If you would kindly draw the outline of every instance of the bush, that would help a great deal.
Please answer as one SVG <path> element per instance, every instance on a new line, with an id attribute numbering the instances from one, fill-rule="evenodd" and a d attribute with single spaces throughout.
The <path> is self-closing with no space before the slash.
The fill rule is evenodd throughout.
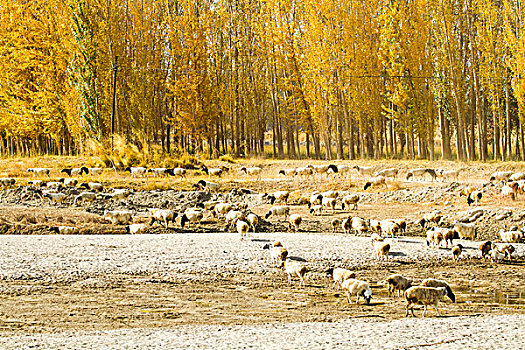
<path id="1" fill-rule="evenodd" d="M 233 163 L 231 164 L 235 163 L 235 161 L 231 155 L 229 154 L 225 155 L 223 155 L 219 157 L 219 160 L 224 162 Z"/>

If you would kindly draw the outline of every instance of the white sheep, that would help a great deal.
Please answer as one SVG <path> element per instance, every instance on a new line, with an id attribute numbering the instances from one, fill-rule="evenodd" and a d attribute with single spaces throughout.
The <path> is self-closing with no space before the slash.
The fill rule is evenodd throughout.
<path id="1" fill-rule="evenodd" d="M 73 202 L 73 205 L 77 205 L 78 202 L 91 202 L 95 200 L 96 198 L 96 193 L 92 192 L 81 192 L 80 194 L 76 196 Z"/>
<path id="2" fill-rule="evenodd" d="M 114 200 L 126 200 L 132 193 L 133 192 L 129 189 L 114 189 L 114 192 L 108 195 L 108 196 Z"/>
<path id="3" fill-rule="evenodd" d="M 388 289 L 388 295 L 394 295 L 395 291 L 397 291 L 398 297 L 398 299 L 401 295 L 400 293 L 405 291 L 412 286 L 411 280 L 399 274 L 393 274 L 388 277 L 385 281 L 387 285 Z"/>
<path id="4" fill-rule="evenodd" d="M 296 173 L 298 176 L 305 177 L 312 176 L 313 174 L 313 169 L 308 167 L 299 167 L 297 168 L 296 169 Z"/>
<path id="5" fill-rule="evenodd" d="M 364 188 L 364 190 L 368 189 L 368 188 L 373 186 L 375 187 L 381 185 L 386 186 L 386 178 L 383 176 L 376 176 L 378 177 L 373 177 L 369 179 L 369 181 L 365 183 Z"/>
<path id="6" fill-rule="evenodd" d="M 124 172 L 130 172 L 131 176 L 131 178 L 138 176 L 144 177 L 146 173 L 147 169 L 148 168 L 142 167 L 129 167 L 125 168 Z"/>
<path id="7" fill-rule="evenodd" d="M 280 174 L 287 176 L 292 176 L 296 175 L 296 168 L 290 168 L 288 169 L 284 169 L 279 171 L 279 175 Z"/>
<path id="8" fill-rule="evenodd" d="M 171 176 L 177 176 L 181 178 L 179 179 L 185 178 L 187 172 L 186 169 L 182 168 L 174 168 L 170 169 L 167 169 L 167 174 L 169 174 Z"/>
<path id="9" fill-rule="evenodd" d="M 289 214 L 288 221 L 289 227 L 290 229 L 295 231 L 295 232 L 299 231 L 299 227 L 302 221 L 302 217 L 298 214 L 291 214 L 290 216 Z"/>
<path id="10" fill-rule="evenodd" d="M 388 168 L 377 172 L 374 175 L 374 177 L 378 177 L 382 176 L 386 178 L 389 177 L 391 177 L 395 179 L 397 177 L 399 170 L 400 169 L 394 168 Z"/>
<path id="11" fill-rule="evenodd" d="M 67 197 L 67 195 L 63 193 L 57 193 L 47 192 L 48 191 L 44 192 L 42 196 L 47 198 L 51 201 L 50 202 L 56 203 L 60 203 L 64 202 Z"/>
<path id="12" fill-rule="evenodd" d="M 209 178 L 212 176 L 222 177 L 221 176 L 224 171 L 220 168 L 208 168 L 204 165 L 202 165 L 201 168 L 201 170 L 207 174 Z"/>
<path id="13" fill-rule="evenodd" d="M 174 222 L 176 217 L 178 216 L 178 214 L 172 210 L 166 209 L 148 208 L 150 219 L 150 225 L 155 224 L 153 223 L 157 222 L 161 224 L 164 224 L 164 227 L 167 228 L 169 222 Z"/>
<path id="14" fill-rule="evenodd" d="M 453 256 L 453 260 L 458 261 L 463 249 L 463 246 L 460 244 L 458 244 L 454 246 L 451 251 Z"/>
<path id="15" fill-rule="evenodd" d="M 440 287 L 445 288 L 446 292 L 445 296 L 448 296 L 451 301 L 454 302 L 456 301 L 456 297 L 448 283 L 446 281 L 432 278 L 427 278 L 421 282 L 420 286 L 427 287 L 439 288 Z"/>
<path id="16" fill-rule="evenodd" d="M 362 218 L 358 217 L 353 217 L 351 220 L 351 226 L 354 231 L 355 235 L 357 236 L 367 232 L 369 228 L 368 229 L 368 224 L 366 220 Z"/>
<path id="17" fill-rule="evenodd" d="M 363 167 L 356 165 L 352 167 L 354 168 L 361 177 L 365 177 L 365 175 L 371 176 L 374 170 L 374 167 Z"/>
<path id="18" fill-rule="evenodd" d="M 313 205 L 320 205 L 322 201 L 323 196 L 319 193 L 318 194 L 317 192 L 310 195 L 308 206 L 309 210 Z"/>
<path id="19" fill-rule="evenodd" d="M 333 218 L 331 221 L 332 233 L 336 233 L 337 232 L 337 228 L 341 225 L 341 220 L 337 218 Z"/>
<path id="20" fill-rule="evenodd" d="M 254 233 L 256 230 L 256 228 L 259 222 L 259 218 L 256 214 L 252 213 L 249 213 L 246 217 L 246 219 L 253 231 Z"/>
<path id="21" fill-rule="evenodd" d="M 311 214 L 314 215 L 322 215 L 323 206 L 319 204 L 320 205 L 315 205 L 311 206 L 310 211 Z"/>
<path id="22" fill-rule="evenodd" d="M 525 180 L 525 172 L 516 172 L 518 173 L 514 173 L 509 177 L 509 181 L 516 181 Z"/>
<path id="23" fill-rule="evenodd" d="M 213 208 L 213 209 L 212 213 L 214 217 L 220 217 L 225 215 L 229 212 L 234 209 L 234 208 L 233 204 L 224 202 L 219 202 L 218 204 L 217 202 Z"/>
<path id="24" fill-rule="evenodd" d="M 90 167 L 92 168 L 88 168 L 88 174 L 95 175 L 93 176 L 101 175 L 103 171 L 103 169 L 101 168 L 96 168 Z"/>
<path id="25" fill-rule="evenodd" d="M 165 168 L 151 168 L 147 170 L 147 173 L 153 173 L 153 176 L 156 177 L 162 177 L 168 175 L 168 173 L 169 169 Z"/>
<path id="26" fill-rule="evenodd" d="M 111 221 L 113 225 L 127 225 L 131 223 L 132 221 L 132 212 L 127 210 L 115 210 L 113 211 L 105 211 L 103 217 L 106 220 Z"/>
<path id="27" fill-rule="evenodd" d="M 282 216 L 286 217 L 288 216 L 290 211 L 290 207 L 286 206 L 274 206 L 270 208 L 270 209 L 265 215 L 265 219 L 267 219 L 271 216 Z"/>
<path id="28" fill-rule="evenodd" d="M 275 242 L 272 244 L 265 244 L 262 249 L 269 249 L 270 257 L 271 262 L 275 264 L 280 267 L 286 261 L 288 254 L 288 252 L 286 248 L 284 248 L 280 242 Z"/>
<path id="29" fill-rule="evenodd" d="M 493 247 L 493 249 L 497 250 L 500 253 L 504 255 L 504 258 L 509 258 L 509 261 L 513 260 L 512 259 L 512 254 L 514 253 L 515 249 L 511 244 L 498 244 Z"/>
<path id="30" fill-rule="evenodd" d="M 184 213 L 181 218 L 181 228 L 184 228 L 185 224 L 187 223 L 191 224 L 192 223 L 200 222 L 202 219 L 204 215 L 204 213 L 201 209 L 197 208 L 188 208 Z"/>
<path id="31" fill-rule="evenodd" d="M 365 300 L 366 304 L 369 305 L 372 297 L 372 293 L 370 287 L 367 282 L 351 278 L 344 281 L 341 285 L 342 289 L 346 291 L 348 302 L 351 303 L 351 296 L 356 294 L 356 304 L 357 304 L 361 295 Z"/>
<path id="32" fill-rule="evenodd" d="M 78 233 L 78 228 L 70 226 L 60 226 L 56 227 L 51 227 L 50 230 L 58 234 L 74 234 Z"/>
<path id="33" fill-rule="evenodd" d="M 237 210 L 232 210 L 228 212 L 225 217 L 226 226 L 228 229 L 231 225 L 235 225 L 238 220 L 242 220 L 244 221 L 246 216 L 244 212 Z"/>
<path id="34" fill-rule="evenodd" d="M 350 234 L 350 232 L 352 228 L 352 218 L 349 217 L 342 220 L 341 225 L 344 234 Z"/>
<path id="35" fill-rule="evenodd" d="M 476 238 L 477 234 L 476 232 L 477 228 L 475 224 L 471 223 L 465 223 L 455 222 L 454 225 L 454 232 L 457 233 L 460 239 L 470 239 L 472 240 Z"/>
<path id="36" fill-rule="evenodd" d="M 289 191 L 278 191 L 268 195 L 267 197 L 272 205 L 277 201 L 287 203 L 290 193 Z"/>
<path id="37" fill-rule="evenodd" d="M 353 280 L 356 276 L 356 273 L 344 268 L 332 268 L 334 267 L 327 269 L 326 274 L 333 277 L 334 282 L 331 288 L 335 288 L 339 289 L 342 287 L 342 283 L 346 280 L 352 278 Z"/>
<path id="38" fill-rule="evenodd" d="M 505 231 L 502 229 L 500 229 L 499 233 L 502 241 L 506 243 L 519 243 L 523 237 L 523 233 L 519 231 Z"/>
<path id="39" fill-rule="evenodd" d="M 427 246 L 439 247 L 440 246 L 442 241 L 443 241 L 443 235 L 441 231 L 435 230 L 433 228 L 428 230 L 427 229 L 426 238 L 427 236 L 426 241 Z"/>
<path id="40" fill-rule="evenodd" d="M 246 172 L 244 173 L 250 176 L 257 176 L 257 180 L 260 180 L 261 178 L 262 168 L 258 167 L 243 167 L 239 170 Z"/>
<path id="41" fill-rule="evenodd" d="M 501 196 L 504 197 L 509 197 L 513 200 L 515 200 L 518 193 L 519 184 L 516 182 L 511 182 L 504 185 L 501 190 Z"/>
<path id="42" fill-rule="evenodd" d="M 388 220 L 381 220 L 380 223 L 381 231 L 384 236 L 388 237 L 390 234 L 392 238 L 395 238 L 395 236 L 399 231 L 400 229 L 398 224 L 391 220 L 386 219 Z"/>
<path id="43" fill-rule="evenodd" d="M 32 175 L 38 176 L 42 176 L 47 175 L 48 177 L 50 173 L 50 169 L 46 168 L 30 168 L 26 170 L 28 171 L 26 172 L 30 172 L 34 174 Z"/>
<path id="44" fill-rule="evenodd" d="M 250 226 L 247 222 L 240 220 L 238 220 L 236 224 L 237 232 L 241 235 L 241 239 L 242 239 L 247 236 L 248 231 L 250 227 Z"/>
<path id="45" fill-rule="evenodd" d="M 351 206 L 349 205 L 353 205 L 353 210 L 357 210 L 358 209 L 357 205 L 360 199 L 360 196 L 357 194 L 349 194 L 351 195 L 347 195 L 342 198 L 342 209 L 345 210 L 345 206 L 349 208 Z"/>
<path id="46" fill-rule="evenodd" d="M 452 180 L 457 181 L 459 176 L 460 170 L 461 169 L 454 170 L 450 170 L 438 169 L 440 170 L 436 171 L 437 176 L 442 178 L 443 181 L 448 180 Z"/>
<path id="47" fill-rule="evenodd" d="M 79 187 L 91 190 L 92 191 L 94 191 L 99 192 L 103 190 L 103 186 L 101 183 L 93 182 L 90 182 L 86 183 L 81 183 L 79 186 Z"/>
<path id="48" fill-rule="evenodd" d="M 381 225 L 379 220 L 371 219 L 370 218 L 369 223 L 370 229 L 375 232 L 380 233 L 381 233 Z"/>
<path id="49" fill-rule="evenodd" d="M 388 259 L 391 246 L 390 245 L 390 244 L 383 241 L 379 241 L 375 239 L 371 239 L 371 244 L 374 248 L 376 252 L 376 256 L 378 260 L 382 260 L 383 258 Z"/>
<path id="50" fill-rule="evenodd" d="M 74 178 L 65 178 L 63 182 L 64 185 L 70 187 L 74 187 L 78 184 L 78 180 Z"/>
<path id="51" fill-rule="evenodd" d="M 195 187 L 201 190 L 206 190 L 207 192 L 214 191 L 218 190 L 220 188 L 220 184 L 204 180 L 200 180 L 195 184 L 192 186 Z"/>
<path id="52" fill-rule="evenodd" d="M 413 309 L 415 305 L 419 304 L 424 306 L 423 317 L 425 317 L 426 310 L 428 305 L 434 305 L 438 316 L 440 315 L 437 306 L 442 296 L 446 296 L 446 288 L 442 287 L 434 288 L 432 287 L 414 286 L 405 291 L 405 298 L 407 302 L 406 309 L 406 318 L 409 314 L 409 310 L 411 310 L 413 316 L 415 317 L 414 311 Z"/>
<path id="53" fill-rule="evenodd" d="M 493 173 L 490 177 L 490 181 L 508 181 L 511 176 L 512 176 L 513 172 L 511 171 L 500 171 Z"/>
<path id="54" fill-rule="evenodd" d="M 326 209 L 331 209 L 333 214 L 335 212 L 336 198 L 324 197 L 323 196 L 321 205 Z"/>
<path id="55" fill-rule="evenodd" d="M 407 181 L 414 177 L 414 179 L 417 177 L 423 178 L 428 169 L 426 168 L 416 168 L 408 171 L 406 178 Z"/>
<path id="56" fill-rule="evenodd" d="M 142 234 L 146 232 L 148 228 L 148 225 L 143 223 L 138 223 L 136 224 L 131 224 L 126 227 L 126 229 L 127 233 L 132 234 Z"/>
<path id="57" fill-rule="evenodd" d="M 291 284 L 292 282 L 292 275 L 295 275 L 299 277 L 300 281 L 300 282 L 299 286 L 303 286 L 305 285 L 305 281 L 304 277 L 307 271 L 308 271 L 306 266 L 301 263 L 297 261 L 293 261 L 287 258 L 284 262 L 282 267 L 288 276 L 288 283 Z"/>

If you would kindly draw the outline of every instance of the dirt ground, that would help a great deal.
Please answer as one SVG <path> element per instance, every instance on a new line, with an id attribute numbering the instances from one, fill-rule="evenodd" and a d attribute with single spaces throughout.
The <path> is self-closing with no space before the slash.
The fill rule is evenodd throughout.
<path id="1" fill-rule="evenodd" d="M 0 334 L 51 333 L 73 330 L 108 330 L 124 328 L 160 328 L 196 324 L 253 324 L 307 322 L 334 322 L 351 318 L 372 318 L 388 321 L 405 317 L 405 303 L 400 299 L 389 297 L 380 282 L 390 273 L 400 273 L 421 281 L 430 275 L 447 280 L 457 294 L 457 302 L 441 305 L 444 317 L 476 315 L 525 314 L 525 301 L 520 293 L 525 294 L 525 258 L 522 254 L 510 262 L 497 265 L 477 258 L 465 259 L 457 263 L 438 257 L 422 261 L 399 259 L 380 265 L 354 264 L 358 277 L 370 282 L 374 296 L 371 305 L 349 304 L 341 291 L 332 289 L 330 280 L 320 268 L 309 274 L 306 288 L 288 284 L 282 271 L 275 268 L 263 271 L 228 271 L 206 274 L 189 270 L 181 280 L 175 274 L 167 277 L 148 272 L 129 274 L 110 270 L 103 275 L 82 279 L 52 281 L 35 278 L 0 278 Z M 449 189 L 447 184 L 427 181 L 390 183 L 389 188 L 363 193 L 360 180 L 339 179 L 304 182 L 279 179 L 274 172 L 287 164 L 279 163 L 271 166 L 272 172 L 264 181 L 229 181 L 228 188 L 248 187 L 260 192 L 281 189 L 292 189 L 292 203 L 297 204 L 312 191 L 319 188 L 362 193 L 364 198 L 357 211 L 339 211 L 311 217 L 305 205 L 292 205 L 293 211 L 303 215 L 304 222 L 299 235 L 318 233 L 330 234 L 330 218 L 358 215 L 367 218 L 405 217 L 410 221 L 406 236 L 423 236 L 425 231 L 412 222 L 424 213 L 440 209 L 452 218 L 470 209 L 457 194 L 458 188 L 474 183 L 481 187 L 486 182 L 486 174 L 499 166 L 478 166 L 481 176 L 471 179 L 464 175 L 457 187 Z M 125 232 L 124 227 L 113 227 L 99 217 L 104 210 L 126 208 L 134 210 L 137 222 L 146 222 L 146 208 L 168 202 L 180 210 L 202 199 L 224 199 L 225 192 L 219 195 L 179 197 L 176 191 L 169 198 L 160 193 L 135 194 L 129 202 L 77 207 L 69 205 L 52 205 L 23 188 L 5 190 L 0 201 L 0 234 L 50 234 L 49 227 L 56 225 L 78 225 L 82 234 L 120 234 Z M 477 221 L 480 226 L 480 239 L 497 239 L 497 229 L 511 225 L 524 226 L 518 214 L 525 209 L 523 199 L 513 202 L 498 197 L 498 187 L 488 186 L 482 206 L 489 214 Z M 164 233 L 181 234 L 192 232 L 223 232 L 224 226 L 221 221 L 208 217 L 199 228 L 184 230 L 175 225 L 167 230 L 152 226 L 148 234 Z M 261 223 L 262 232 L 278 232 L 289 231 L 284 223 L 271 219 Z M 263 216 L 270 204 L 253 202 L 250 209 Z M 492 218 L 507 205 L 514 214 L 502 220 Z M 412 198 L 413 193 L 423 193 Z"/>

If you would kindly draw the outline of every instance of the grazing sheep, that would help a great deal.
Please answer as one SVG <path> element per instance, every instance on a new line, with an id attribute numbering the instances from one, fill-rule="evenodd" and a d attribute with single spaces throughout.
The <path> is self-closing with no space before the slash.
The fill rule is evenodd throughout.
<path id="1" fill-rule="evenodd" d="M 514 253 L 515 249 L 511 244 L 497 244 L 499 245 L 494 245 L 496 246 L 492 249 L 495 249 L 500 253 L 504 255 L 504 258 L 509 258 L 509 261 L 513 260 L 512 259 L 512 254 Z"/>
<path id="2" fill-rule="evenodd" d="M 420 285 L 421 286 L 426 287 L 441 288 L 439 287 L 445 288 L 446 292 L 445 296 L 448 296 L 451 301 L 455 303 L 456 299 L 455 295 L 449 285 L 446 281 L 432 278 L 428 278 L 428 279 L 423 280 Z"/>
<path id="3" fill-rule="evenodd" d="M 378 242 L 383 242 L 384 240 L 384 238 L 380 235 L 379 234 L 374 232 L 370 237 L 371 240 L 374 240 Z"/>
<path id="4" fill-rule="evenodd" d="M 341 224 L 342 230 L 343 228 L 343 233 L 348 234 L 350 234 L 350 230 L 352 229 L 352 218 L 346 218 L 342 220 Z"/>
<path id="5" fill-rule="evenodd" d="M 56 227 L 50 227 L 50 230 L 58 234 L 74 234 L 78 233 L 78 228 L 70 226 L 60 226 Z"/>
<path id="6" fill-rule="evenodd" d="M 469 223 L 471 224 L 465 223 L 455 222 L 454 227 L 454 232 L 457 233 L 458 237 L 461 239 L 469 239 L 473 240 L 477 237 L 477 233 L 476 232 L 477 228 L 475 224 Z"/>
<path id="7" fill-rule="evenodd" d="M 202 171 L 207 174 L 209 178 L 212 176 L 216 176 L 221 177 L 223 170 L 220 168 L 208 168 L 204 165 L 201 166 L 201 171 Z"/>
<path id="8" fill-rule="evenodd" d="M 509 177 L 509 181 L 516 181 L 525 180 L 525 172 L 518 172 L 513 174 Z"/>
<path id="9" fill-rule="evenodd" d="M 140 223 L 136 224 L 131 224 L 126 227 L 126 232 L 129 234 L 142 234 L 146 232 L 148 228 L 148 225 L 143 223 Z"/>
<path id="10" fill-rule="evenodd" d="M 84 166 L 80 168 L 65 168 L 60 171 L 60 173 L 64 173 L 71 177 L 71 176 L 75 176 L 85 174 L 87 175 L 89 172 L 88 168 Z"/>
<path id="11" fill-rule="evenodd" d="M 323 208 L 330 209 L 332 210 L 332 213 L 335 213 L 336 198 L 324 197 L 322 199 L 322 204 Z"/>
<path id="12" fill-rule="evenodd" d="M 374 248 L 376 252 L 376 256 L 378 260 L 382 260 L 383 258 L 388 259 L 390 248 L 390 244 L 383 241 L 379 241 L 375 239 L 371 239 L 371 244 Z"/>
<path id="13" fill-rule="evenodd" d="M 370 229 L 375 232 L 380 233 L 381 233 L 381 225 L 379 220 L 371 219 L 370 218 L 369 223 Z"/>
<path id="14" fill-rule="evenodd" d="M 192 223 L 199 222 L 203 219 L 204 213 L 201 209 L 197 208 L 188 208 L 184 213 L 181 218 L 181 229 L 182 227 L 183 229 L 186 224 L 187 223 L 191 224 Z"/>
<path id="15" fill-rule="evenodd" d="M 88 168 L 88 173 L 86 174 L 90 174 L 95 176 L 97 175 L 101 175 L 103 171 L 103 169 L 101 168 Z"/>
<path id="16" fill-rule="evenodd" d="M 518 243 L 522 240 L 523 233 L 519 231 L 505 231 L 502 229 L 500 229 L 499 233 L 502 241 L 506 243 Z"/>
<path id="17" fill-rule="evenodd" d="M 78 186 L 81 188 L 90 189 L 88 190 L 99 192 L 103 190 L 103 185 L 100 183 L 94 182 L 90 182 L 88 183 L 82 183 Z"/>
<path id="18" fill-rule="evenodd" d="M 461 244 L 457 244 L 457 245 L 453 247 L 451 251 L 452 251 L 453 259 L 453 260 L 458 261 L 463 249 L 463 246 Z"/>
<path id="19" fill-rule="evenodd" d="M 340 174 L 341 176 L 345 176 L 349 173 L 351 168 L 349 166 L 345 165 L 337 165 L 336 167 L 337 171 L 333 171 L 335 170 L 332 168 L 331 168 L 326 172 L 329 174 L 333 173 L 334 174 Z"/>
<path id="20" fill-rule="evenodd" d="M 168 223 L 170 222 L 174 223 L 175 219 L 178 215 L 178 213 L 168 209 L 163 209 L 149 208 L 150 224 L 151 225 L 158 221 L 159 224 L 163 224 L 166 229 L 168 227 Z"/>
<path id="21" fill-rule="evenodd" d="M 259 218 L 256 214 L 250 213 L 246 216 L 246 219 L 248 223 L 254 232 L 256 231 L 256 228 L 259 222 Z"/>
<path id="22" fill-rule="evenodd" d="M 320 205 L 322 201 L 323 197 L 322 195 L 318 193 L 315 193 L 311 195 L 309 200 L 308 207 L 310 210 L 313 205 Z"/>
<path id="23" fill-rule="evenodd" d="M 518 193 L 518 189 L 519 185 L 517 182 L 508 182 L 510 183 L 504 185 L 501 190 L 501 193 L 502 197 L 509 197 L 513 200 L 515 200 Z"/>
<path id="24" fill-rule="evenodd" d="M 26 172 L 30 172 L 34 174 L 32 175 L 38 176 L 42 176 L 47 175 L 48 177 L 50 173 L 50 169 L 46 168 L 30 168 L 26 170 L 28 171 Z"/>
<path id="25" fill-rule="evenodd" d="M 357 165 L 356 164 L 353 168 L 354 170 L 355 168 L 357 172 L 361 177 L 365 177 L 365 175 L 371 176 L 373 172 L 374 168 L 375 167 L 361 167 Z"/>
<path id="26" fill-rule="evenodd" d="M 212 213 L 214 217 L 218 217 L 226 215 L 229 212 L 234 209 L 234 205 L 230 203 L 220 202 L 221 203 L 216 203 L 213 209 Z"/>
<path id="27" fill-rule="evenodd" d="M 244 173 L 250 176 L 257 176 L 257 180 L 260 180 L 261 176 L 262 168 L 258 167 L 243 167 L 239 170 L 246 172 Z"/>
<path id="28" fill-rule="evenodd" d="M 315 205 L 311 206 L 310 210 L 310 214 L 315 215 L 322 215 L 322 212 L 323 206 L 319 204 L 320 205 Z"/>
<path id="29" fill-rule="evenodd" d="M 227 229 L 233 225 L 235 225 L 238 220 L 246 220 L 246 216 L 244 212 L 237 210 L 231 210 L 225 215 L 226 227 Z"/>
<path id="30" fill-rule="evenodd" d="M 467 198 L 467 203 L 469 206 L 473 203 L 477 206 L 481 200 L 483 195 L 482 191 L 474 191 L 470 193 Z"/>
<path id="31" fill-rule="evenodd" d="M 434 226 L 430 228 L 430 231 L 436 231 L 441 233 L 442 237 L 442 241 L 445 241 L 447 249 L 449 246 L 449 242 L 451 247 L 452 246 L 454 237 L 455 235 L 454 230 L 449 228 Z M 428 230 L 427 232 L 427 239 L 428 237 Z"/>
<path id="32" fill-rule="evenodd" d="M 125 200 L 133 193 L 132 190 L 128 189 L 114 189 L 114 192 L 108 195 L 111 199 L 116 200 L 121 200 L 121 201 Z"/>
<path id="33" fill-rule="evenodd" d="M 92 192 L 81 192 L 80 194 L 76 196 L 73 202 L 73 205 L 77 205 L 78 202 L 91 202 L 95 200 L 96 198 L 96 193 Z"/>
<path id="34" fill-rule="evenodd" d="M 49 202 L 58 203 L 62 203 L 67 197 L 67 195 L 63 193 L 56 193 L 48 192 L 44 192 L 42 196 L 49 199 L 51 201 Z"/>
<path id="35" fill-rule="evenodd" d="M 357 205 L 360 199 L 360 196 L 356 194 L 352 194 L 350 195 L 344 196 L 342 199 L 342 209 L 345 210 L 345 206 L 350 207 L 350 205 L 353 205 L 353 210 L 358 210 Z"/>
<path id="36" fill-rule="evenodd" d="M 368 189 L 369 187 L 382 185 L 386 186 L 386 178 L 383 176 L 377 176 L 369 179 L 369 181 L 365 183 L 364 188 L 364 190 Z"/>
<path id="37" fill-rule="evenodd" d="M 296 169 L 296 174 L 299 176 L 303 177 L 312 176 L 313 174 L 313 169 L 308 167 L 299 167 L 297 168 Z"/>
<path id="38" fill-rule="evenodd" d="M 147 173 L 153 173 L 153 176 L 156 177 L 162 177 L 168 175 L 170 169 L 164 168 L 151 168 L 147 170 Z"/>
<path id="39" fill-rule="evenodd" d="M 290 168 L 288 169 L 280 170 L 279 173 L 280 174 L 287 176 L 293 176 L 297 173 L 295 168 Z"/>
<path id="40" fill-rule="evenodd" d="M 511 171 L 499 171 L 494 173 L 493 173 L 490 178 L 490 181 L 508 181 L 511 176 L 512 176 L 513 172 Z"/>
<path id="41" fill-rule="evenodd" d="M 166 173 L 171 176 L 176 176 L 180 177 L 181 180 L 186 177 L 186 173 L 187 173 L 186 169 L 182 168 L 174 168 L 170 169 L 167 169 Z"/>
<path id="42" fill-rule="evenodd" d="M 359 237 L 362 233 L 366 233 L 368 230 L 368 224 L 366 220 L 362 218 L 358 217 L 354 217 L 351 219 L 351 223 L 352 229 L 353 229 L 356 236 L 359 235 Z"/>
<path id="43" fill-rule="evenodd" d="M 490 241 L 486 241 L 480 244 L 478 249 L 480 250 L 481 256 L 484 260 L 487 256 L 490 256 L 490 252 L 492 249 L 492 242 Z"/>
<path id="44" fill-rule="evenodd" d="M 401 295 L 401 292 L 405 292 L 406 290 L 412 286 L 411 281 L 405 277 L 401 275 L 397 274 L 392 274 L 394 275 L 391 275 L 385 280 L 388 287 L 388 295 L 394 295 L 395 291 L 399 292 L 398 293 L 398 299 Z"/>
<path id="45" fill-rule="evenodd" d="M 265 218 L 266 219 L 273 215 L 276 216 L 284 216 L 284 217 L 288 216 L 290 211 L 290 207 L 286 206 L 274 206 L 266 213 Z"/>
<path id="46" fill-rule="evenodd" d="M 103 217 L 106 221 L 111 221 L 113 225 L 127 225 L 131 223 L 132 221 L 132 212 L 127 210 L 115 210 L 113 211 L 105 211 Z"/>
<path id="47" fill-rule="evenodd" d="M 434 305 L 438 316 L 440 316 L 437 306 L 442 296 L 447 294 L 446 288 L 442 287 L 437 288 L 429 287 L 417 286 L 413 286 L 405 291 L 405 298 L 407 302 L 406 309 L 406 313 L 405 317 L 409 317 L 409 310 L 411 310 L 413 316 L 415 316 L 413 309 L 415 305 L 420 304 L 424 306 L 423 317 L 425 317 L 426 310 L 428 305 Z"/>
<path id="48" fill-rule="evenodd" d="M 391 235 L 393 239 L 397 233 L 398 233 L 400 229 L 398 224 L 397 224 L 391 220 L 381 220 L 380 223 L 381 231 L 384 236 L 387 237 Z"/>
<path id="49" fill-rule="evenodd" d="M 442 179 L 443 181 L 448 180 L 452 180 L 457 181 L 459 176 L 460 169 L 456 170 L 449 170 L 439 169 L 436 173 L 437 177 L 443 178 Z"/>
<path id="50" fill-rule="evenodd" d="M 64 185 L 70 187 L 74 187 L 78 184 L 78 180 L 74 178 L 65 178 L 63 182 Z"/>
<path id="51" fill-rule="evenodd" d="M 146 173 L 147 169 L 148 168 L 142 167 L 128 167 L 124 169 L 124 172 L 130 172 L 131 176 L 131 178 L 138 176 L 144 177 Z"/>
<path id="52" fill-rule="evenodd" d="M 339 192 L 338 191 L 330 190 L 328 191 L 323 192 L 320 194 L 324 197 L 322 198 L 338 198 L 339 194 Z"/>
<path id="53" fill-rule="evenodd" d="M 341 220 L 337 218 L 335 218 L 331 220 L 332 233 L 336 233 L 337 232 L 337 228 L 341 225 Z"/>
<path id="54" fill-rule="evenodd" d="M 442 217 L 442 215 L 437 211 L 433 211 L 433 212 L 425 214 L 422 219 L 421 219 L 417 222 L 423 227 L 421 228 L 425 228 L 426 225 L 432 223 L 437 224 L 441 221 Z"/>
<path id="55" fill-rule="evenodd" d="M 397 177 L 399 170 L 400 169 L 394 168 L 389 168 L 376 172 L 374 175 L 374 177 L 378 177 L 382 176 L 386 178 L 391 177 L 395 179 Z"/>
<path id="56" fill-rule="evenodd" d="M 289 191 L 278 191 L 268 195 L 267 197 L 272 205 L 277 201 L 287 203 L 290 193 Z"/>
<path id="57" fill-rule="evenodd" d="M 282 267 L 287 274 L 288 276 L 288 283 L 291 284 L 292 282 L 292 275 L 295 275 L 299 277 L 300 281 L 299 287 L 300 286 L 304 286 L 305 284 L 304 276 L 308 270 L 307 271 L 307 267 L 299 262 L 290 260 L 291 259 L 286 259 L 282 265 Z"/>
<path id="58" fill-rule="evenodd" d="M 340 268 L 333 268 L 333 267 L 326 270 L 326 274 L 333 277 L 334 282 L 332 286 L 332 288 L 334 288 L 341 289 L 342 285 L 343 282 L 348 279 L 355 279 L 356 275 L 356 273 L 346 269 Z"/>
<path id="59" fill-rule="evenodd" d="M 494 245 L 492 249 L 489 254 L 489 255 L 492 261 L 493 262 L 497 264 L 500 261 L 498 260 L 502 260 L 505 258 L 505 254 L 497 250 L 495 246 Z"/>
<path id="60" fill-rule="evenodd" d="M 275 242 L 271 245 L 269 244 L 265 244 L 262 249 L 269 249 L 270 256 L 270 260 L 275 264 L 280 267 L 286 260 L 288 255 L 288 252 L 286 248 L 284 248 L 280 242 Z"/>
<path id="61" fill-rule="evenodd" d="M 220 186 L 220 184 L 204 180 L 200 180 L 192 186 L 201 190 L 205 190 L 208 192 L 217 190 Z"/>
<path id="62" fill-rule="evenodd" d="M 299 231 L 299 227 L 302 221 L 302 217 L 298 214 L 290 214 L 288 218 L 288 222 L 290 230 L 294 230 L 295 232 Z"/>
<path id="63" fill-rule="evenodd" d="M 240 220 L 238 220 L 236 224 L 237 232 L 241 235 L 241 239 L 242 239 L 247 236 L 248 230 L 249 232 L 249 227 L 250 227 L 248 223 L 244 221 Z"/>
<path id="64" fill-rule="evenodd" d="M 432 229 L 428 229 L 430 230 L 427 230 L 427 238 L 426 240 L 427 246 L 439 247 L 441 243 L 443 240 L 443 236 L 441 232 Z"/>
<path id="65" fill-rule="evenodd" d="M 422 180 L 424 176 L 427 173 L 431 176 L 433 181 L 436 179 L 437 175 L 434 169 L 424 168 L 417 168 L 409 171 L 407 174 L 406 180 L 408 181 L 412 176 L 415 180 L 416 177 L 420 177 Z"/>
<path id="66" fill-rule="evenodd" d="M 366 304 L 369 305 L 372 297 L 372 293 L 370 287 L 367 282 L 351 278 L 346 280 L 342 282 L 341 288 L 346 291 L 348 302 L 351 303 L 351 296 L 356 294 L 356 304 L 357 304 L 361 295 L 365 300 Z"/>

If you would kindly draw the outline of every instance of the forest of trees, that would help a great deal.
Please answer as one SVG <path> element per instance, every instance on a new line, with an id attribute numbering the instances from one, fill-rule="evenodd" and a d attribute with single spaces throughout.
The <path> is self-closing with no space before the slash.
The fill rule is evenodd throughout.
<path id="1" fill-rule="evenodd" d="M 4 155 L 83 154 L 90 139 L 108 145 L 113 133 L 142 149 L 158 147 L 167 153 L 201 152 L 213 157 L 226 154 L 283 158 L 309 157 L 327 159 L 384 158 L 483 160 L 525 159 L 525 48 L 522 1 L 518 0 L 128 0 L 4 0 L 0 6 L 0 153 Z"/>

